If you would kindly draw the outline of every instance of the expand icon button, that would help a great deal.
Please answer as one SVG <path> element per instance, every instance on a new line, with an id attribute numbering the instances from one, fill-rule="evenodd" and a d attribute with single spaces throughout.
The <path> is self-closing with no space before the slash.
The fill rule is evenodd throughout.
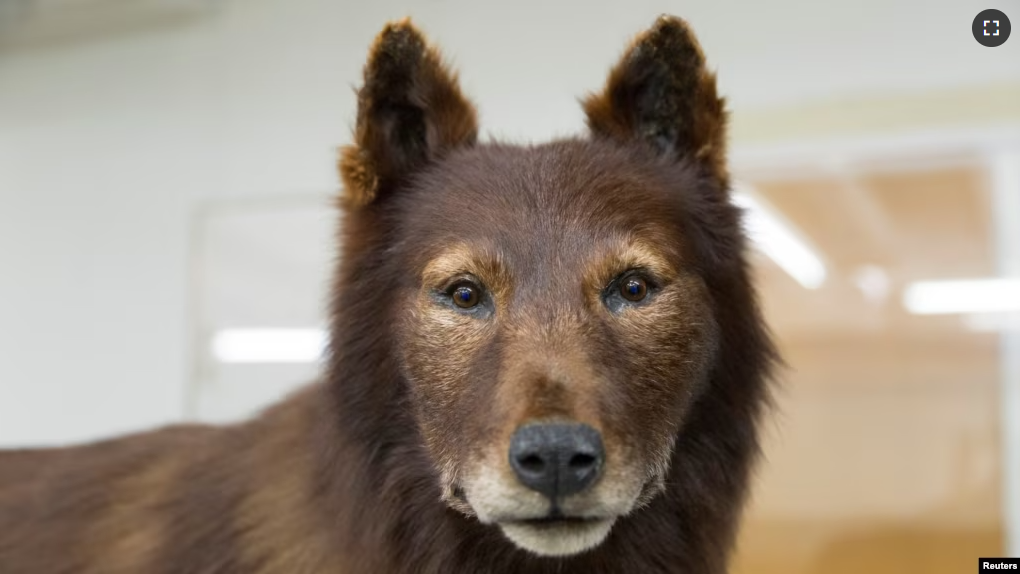
<path id="1" fill-rule="evenodd" d="M 1011 31 L 1011 24 L 1006 14 L 1001 11 L 994 9 L 987 9 L 980 12 L 975 18 L 972 23 L 972 32 L 976 40 L 982 45 L 988 47 L 996 47 L 1005 43 L 1009 36 Z"/>

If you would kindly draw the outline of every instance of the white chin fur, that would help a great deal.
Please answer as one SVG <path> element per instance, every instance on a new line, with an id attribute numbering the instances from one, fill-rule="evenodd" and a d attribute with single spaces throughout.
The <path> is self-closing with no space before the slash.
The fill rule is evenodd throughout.
<path id="1" fill-rule="evenodd" d="M 615 520 L 614 517 L 580 523 L 572 522 L 545 524 L 531 524 L 519 522 L 500 523 L 499 526 L 504 534 L 516 545 L 537 555 L 550 557 L 574 555 L 595 547 L 607 537 Z"/>

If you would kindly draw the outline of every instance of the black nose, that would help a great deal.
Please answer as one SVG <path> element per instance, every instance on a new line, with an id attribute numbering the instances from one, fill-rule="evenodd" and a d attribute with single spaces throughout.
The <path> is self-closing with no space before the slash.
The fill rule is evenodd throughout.
<path id="1" fill-rule="evenodd" d="M 524 485 L 545 495 L 551 499 L 580 492 L 594 483 L 599 476 L 604 463 L 605 453 L 600 433 L 589 425 L 576 423 L 551 423 L 547 424 L 528 424 L 517 429 L 511 438 L 509 454 L 509 461 L 519 479 Z"/>

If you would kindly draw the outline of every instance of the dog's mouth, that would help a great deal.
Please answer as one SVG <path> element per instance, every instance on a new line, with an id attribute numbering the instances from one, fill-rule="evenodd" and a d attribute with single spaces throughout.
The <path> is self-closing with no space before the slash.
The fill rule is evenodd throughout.
<path id="1" fill-rule="evenodd" d="M 574 555 L 590 549 L 602 543 L 608 535 L 617 517 L 601 517 L 571 516 L 552 514 L 539 518 L 497 521 L 497 525 L 512 542 L 519 547 L 541 556 L 560 557 Z"/>
<path id="2" fill-rule="evenodd" d="M 597 522 L 606 518 L 567 516 L 553 516 L 551 515 L 546 517 L 522 520 L 517 522 L 524 525 L 538 527 L 560 525 L 582 525 L 586 523 Z"/>
<path id="3" fill-rule="evenodd" d="M 541 517 L 521 519 L 519 520 L 504 520 L 500 523 L 515 523 L 526 526 L 538 528 L 560 526 L 581 526 L 607 520 L 607 517 L 601 516 L 591 516 L 569 515 L 564 514 L 558 507 L 554 507 L 549 513 Z"/>
<path id="4" fill-rule="evenodd" d="M 448 505 L 478 519 L 483 524 L 495 526 L 517 547 L 540 556 L 559 557 L 574 555 L 590 550 L 606 541 L 614 524 L 641 504 L 639 498 L 645 491 L 645 480 L 638 484 L 624 474 L 608 475 L 618 481 L 607 489 L 605 479 L 598 485 L 603 490 L 593 489 L 569 496 L 550 499 L 540 492 L 525 489 L 515 483 L 505 480 L 489 467 L 485 467 L 467 484 L 456 482 L 450 486 L 445 499 Z"/>
<path id="5" fill-rule="evenodd" d="M 571 515 L 564 514 L 558 506 L 554 506 L 546 515 L 540 517 L 526 518 L 512 518 L 506 517 L 498 518 L 493 521 L 498 524 L 514 524 L 539 528 L 553 526 L 584 525 L 590 523 L 595 523 L 607 520 L 615 520 L 616 517 Z M 452 495 L 458 501 L 464 504 L 470 504 L 462 487 L 458 485 L 452 489 Z"/>

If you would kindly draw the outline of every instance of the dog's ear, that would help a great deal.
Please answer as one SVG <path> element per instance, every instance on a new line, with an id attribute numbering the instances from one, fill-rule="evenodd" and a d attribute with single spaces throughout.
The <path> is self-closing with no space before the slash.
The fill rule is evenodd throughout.
<path id="1" fill-rule="evenodd" d="M 697 39 L 683 20 L 669 16 L 661 16 L 652 27 L 637 37 L 619 62 L 611 71 L 602 92 L 588 96 L 583 103 L 589 127 L 596 137 L 608 137 L 627 142 L 641 142 L 652 147 L 660 153 L 692 158 L 725 183 L 726 179 L 725 156 L 725 137 L 726 113 L 723 99 L 717 97 L 715 75 L 706 68 L 705 59 Z"/>
<path id="2" fill-rule="evenodd" d="M 428 44 L 421 33 L 406 19 L 389 25 L 376 37 L 364 70 L 364 84 L 358 91 L 358 110 L 353 144 L 342 149 L 339 166 L 345 190 L 344 200 L 348 206 L 357 207 L 369 204 L 388 188 L 398 184 L 415 171 L 455 147 L 473 145 L 477 136 L 476 108 L 462 95 L 456 76 L 444 65 L 438 52 Z"/>

